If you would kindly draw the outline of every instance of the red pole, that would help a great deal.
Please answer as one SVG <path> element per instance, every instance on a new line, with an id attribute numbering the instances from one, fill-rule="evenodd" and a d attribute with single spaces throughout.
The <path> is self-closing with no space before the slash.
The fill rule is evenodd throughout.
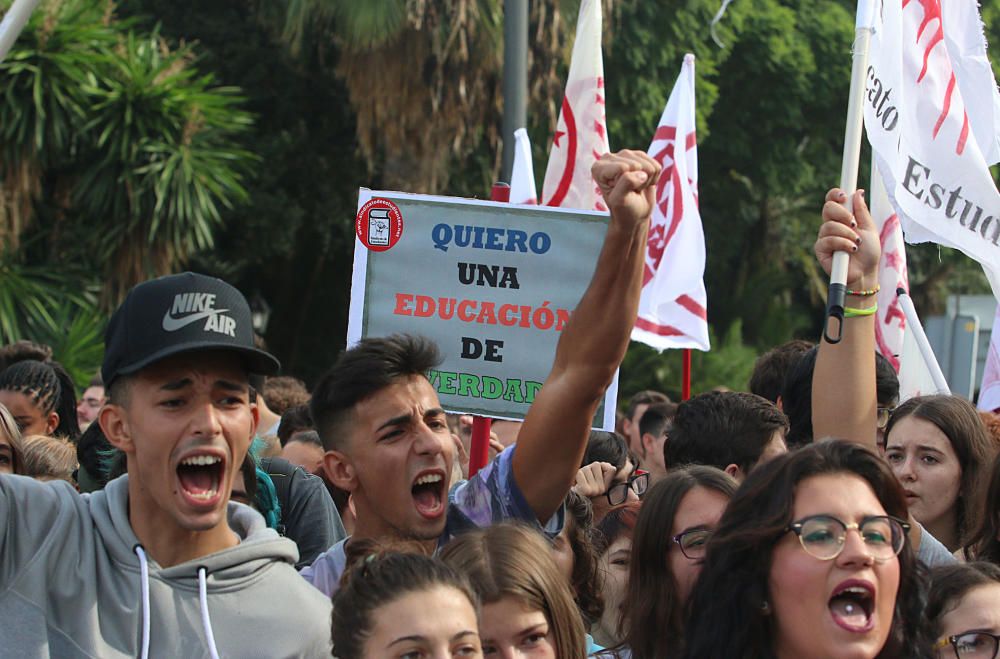
<path id="1" fill-rule="evenodd" d="M 469 469 L 468 477 L 471 477 L 487 464 L 492 418 L 486 417 L 474 416 L 471 438 Z M 509 202 L 510 194 L 510 187 L 507 183 L 498 182 L 493 184 L 491 191 L 491 201 Z"/>
<path id="2" fill-rule="evenodd" d="M 691 349 L 683 349 L 682 386 L 682 402 L 691 398 L 691 365 L 692 353 Z"/>
<path id="3" fill-rule="evenodd" d="M 488 459 L 489 443 L 491 431 L 492 418 L 486 417 L 474 416 L 472 429 L 471 440 L 469 468 L 468 478 L 470 478 L 488 463 Z"/>

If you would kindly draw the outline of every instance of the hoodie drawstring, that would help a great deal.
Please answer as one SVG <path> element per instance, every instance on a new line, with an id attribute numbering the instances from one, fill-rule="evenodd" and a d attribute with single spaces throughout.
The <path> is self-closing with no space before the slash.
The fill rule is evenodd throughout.
<path id="1" fill-rule="evenodd" d="M 210 654 L 213 659 L 219 659 L 209 615 L 207 599 L 207 569 L 204 567 L 198 567 L 199 585 L 199 590 L 202 622 L 206 637 Z"/>
<path id="2" fill-rule="evenodd" d="M 141 546 L 137 544 L 133 549 L 138 557 L 140 563 L 141 581 L 142 617 L 142 636 L 141 659 L 148 659 L 149 651 L 150 629 L 149 579 L 148 563 L 145 552 Z"/>
<path id="3" fill-rule="evenodd" d="M 150 634 L 149 570 L 147 556 L 141 545 L 137 544 L 133 549 L 140 562 L 142 610 L 142 636 L 141 659 L 148 659 L 149 654 Z M 208 610 L 207 595 L 207 569 L 203 566 L 198 568 L 200 611 L 209 652 L 212 659 L 219 659 Z"/>

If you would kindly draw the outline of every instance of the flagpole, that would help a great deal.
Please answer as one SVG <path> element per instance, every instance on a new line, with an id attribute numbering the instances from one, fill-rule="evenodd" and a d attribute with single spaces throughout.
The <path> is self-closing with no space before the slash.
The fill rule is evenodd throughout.
<path id="1" fill-rule="evenodd" d="M 473 421 L 470 445 L 468 478 L 473 476 L 488 463 L 489 445 L 492 422 L 491 417 L 473 416 Z M 509 202 L 511 189 L 509 185 L 497 181 L 491 188 L 491 201 Z"/>
<path id="2" fill-rule="evenodd" d="M 689 347 L 682 350 L 683 363 L 682 361 L 682 401 L 690 400 L 691 395 L 691 371 L 692 351 Z"/>
<path id="3" fill-rule="evenodd" d="M 910 331 L 919 348 L 921 355 L 927 367 L 938 393 L 950 394 L 950 388 L 933 352 L 933 350 L 920 322 L 910 297 L 903 288 L 898 288 L 897 294 L 901 307 L 907 319 L 906 330 Z"/>
<path id="4" fill-rule="evenodd" d="M 16 0 L 6 12 L 0 25 L 0 62 L 4 59 L 24 27 L 40 0 Z"/>
<path id="5" fill-rule="evenodd" d="M 840 187 L 846 194 L 845 207 L 853 213 L 853 195 L 856 190 L 859 166 L 864 114 L 863 107 L 874 6 L 873 0 L 859 0 L 857 12 L 855 38 L 853 51 L 851 79 L 840 182 Z M 824 326 L 824 337 L 827 342 L 833 344 L 839 343 L 842 338 L 849 258 L 848 252 L 839 251 L 834 253 L 828 295 L 826 315 Z M 831 333 L 831 319 L 836 319 L 835 334 Z"/>

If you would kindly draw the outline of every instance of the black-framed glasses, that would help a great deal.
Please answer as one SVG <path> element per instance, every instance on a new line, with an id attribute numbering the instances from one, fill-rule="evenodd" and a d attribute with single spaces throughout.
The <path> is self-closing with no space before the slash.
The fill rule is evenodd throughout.
<path id="1" fill-rule="evenodd" d="M 827 515 L 813 515 L 791 523 L 787 530 L 795 533 L 806 552 L 821 560 L 833 560 L 843 551 L 848 530 L 854 529 L 859 533 L 866 547 L 875 561 L 881 562 L 890 560 L 902 551 L 909 528 L 909 524 L 888 515 L 867 517 L 859 524 L 847 524 L 835 517 Z"/>
<path id="2" fill-rule="evenodd" d="M 605 495 L 610 505 L 615 506 L 624 503 L 628 497 L 628 491 L 631 489 L 636 495 L 640 497 L 644 494 L 648 487 L 649 473 L 641 470 L 636 470 L 636 472 L 625 482 L 612 485 L 607 491 Z"/>
<path id="3" fill-rule="evenodd" d="M 672 537 L 673 542 L 677 543 L 681 552 L 686 558 L 694 560 L 704 559 L 707 543 L 713 532 L 710 528 L 693 528 L 685 531 L 677 535 Z"/>
<path id="4" fill-rule="evenodd" d="M 934 649 L 939 650 L 951 645 L 956 657 L 960 659 L 996 659 L 998 655 L 998 647 L 1000 647 L 1000 635 L 978 631 L 971 631 L 960 634 L 942 638 L 935 644 Z"/>
<path id="5" fill-rule="evenodd" d="M 892 413 L 895 411 L 895 407 L 877 407 L 877 428 L 880 430 L 884 430 L 891 418 Z"/>

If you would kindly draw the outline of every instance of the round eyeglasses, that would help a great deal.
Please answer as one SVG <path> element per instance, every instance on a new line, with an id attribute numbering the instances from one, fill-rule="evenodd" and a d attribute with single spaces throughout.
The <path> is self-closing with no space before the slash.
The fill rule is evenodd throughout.
<path id="1" fill-rule="evenodd" d="M 611 506 L 617 506 L 627 501 L 629 488 L 640 498 L 648 488 L 649 473 L 638 469 L 626 482 L 613 485 L 607 490 L 606 495 L 608 501 Z"/>
<path id="2" fill-rule="evenodd" d="M 673 542 L 677 543 L 682 553 L 686 558 L 694 560 L 699 560 L 704 558 L 708 541 L 713 533 L 712 529 L 702 528 L 693 528 L 685 531 L 677 535 L 672 537 Z"/>
<path id="3" fill-rule="evenodd" d="M 950 645 L 958 659 L 996 659 L 998 655 L 998 647 L 1000 647 L 1000 635 L 984 632 L 968 632 L 940 639 L 933 648 L 938 651 Z"/>
<path id="4" fill-rule="evenodd" d="M 864 543 L 874 560 L 879 562 L 888 561 L 899 554 L 905 544 L 906 534 L 909 530 L 909 524 L 890 516 L 874 516 L 865 518 L 860 524 L 847 524 L 835 517 L 827 515 L 814 515 L 792 523 L 787 530 L 795 533 L 806 552 L 821 560 L 833 560 L 842 552 L 846 542 L 847 531 L 853 529 L 858 531 Z"/>
<path id="5" fill-rule="evenodd" d="M 892 414 L 895 410 L 895 407 L 877 407 L 877 428 L 884 431 L 887 426 Z"/>

